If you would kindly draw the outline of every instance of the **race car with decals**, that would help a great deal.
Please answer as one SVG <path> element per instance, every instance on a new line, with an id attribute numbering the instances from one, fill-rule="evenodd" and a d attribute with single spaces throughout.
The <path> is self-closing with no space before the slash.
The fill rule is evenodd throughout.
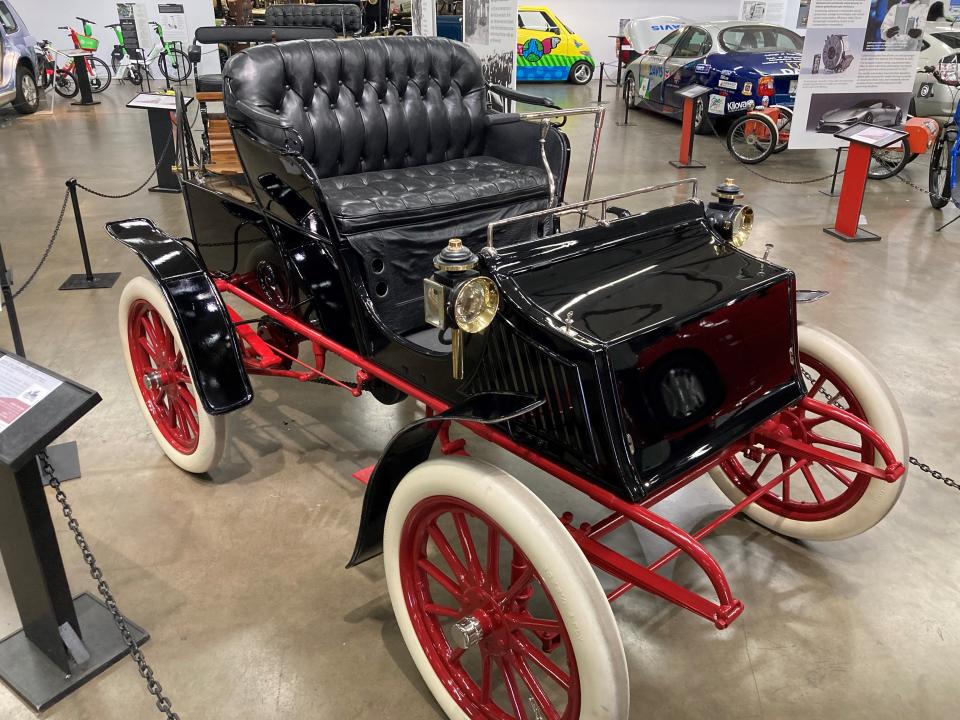
<path id="1" fill-rule="evenodd" d="M 722 21 L 687 25 L 670 33 L 656 45 L 629 65 L 625 77 L 624 96 L 630 107 L 641 108 L 680 118 L 684 99 L 679 92 L 692 85 L 710 87 L 712 92 L 696 100 L 695 123 L 697 132 L 709 132 L 712 126 L 722 125 L 751 111 L 776 106 L 792 108 L 795 98 L 804 38 L 793 31 L 778 25 L 737 21 Z"/>

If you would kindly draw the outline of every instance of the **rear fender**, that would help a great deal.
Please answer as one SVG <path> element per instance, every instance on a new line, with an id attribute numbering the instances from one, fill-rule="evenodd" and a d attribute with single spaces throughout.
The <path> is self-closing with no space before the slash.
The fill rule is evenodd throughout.
<path id="1" fill-rule="evenodd" d="M 377 464 L 369 481 L 364 499 L 360 526 L 353 556 L 347 567 L 354 567 L 376 557 L 382 553 L 383 532 L 388 508 L 393 495 L 401 480 L 415 467 L 428 459 L 437 437 L 445 422 L 460 422 L 490 425 L 514 419 L 536 409 L 544 404 L 544 400 L 527 395 L 508 393 L 486 393 L 474 396 L 442 413 L 421 419 L 407 426 L 393 437 Z"/>
<path id="2" fill-rule="evenodd" d="M 186 357 L 202 407 L 208 414 L 221 415 L 238 409 L 252 402 L 253 391 L 242 361 L 242 355 L 234 327 L 221 296 L 197 257 L 182 240 L 170 237 L 146 219 L 131 219 L 107 223 L 106 230 L 113 238 L 136 253 L 148 268 L 167 299 L 186 353 Z"/>

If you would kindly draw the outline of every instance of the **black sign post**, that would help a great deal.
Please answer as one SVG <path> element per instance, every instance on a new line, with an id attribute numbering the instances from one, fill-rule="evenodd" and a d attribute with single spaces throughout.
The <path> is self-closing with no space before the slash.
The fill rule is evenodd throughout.
<path id="1" fill-rule="evenodd" d="M 98 393 L 0 349 L 0 541 L 0 551 L 23 628 L 0 642 L 0 680 L 37 712 L 44 711 L 122 658 L 128 651 L 108 609 L 88 594 L 72 598 L 38 466 L 37 455 L 100 401 Z M 149 638 L 143 630 L 128 622 L 138 645 Z"/>

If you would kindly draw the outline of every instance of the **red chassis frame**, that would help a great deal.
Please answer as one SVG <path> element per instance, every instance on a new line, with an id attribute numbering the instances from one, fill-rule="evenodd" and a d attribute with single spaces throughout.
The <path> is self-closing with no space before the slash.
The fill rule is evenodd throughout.
<path id="1" fill-rule="evenodd" d="M 700 541 L 766 493 L 781 485 L 794 473 L 817 461 L 893 484 L 906 470 L 876 431 L 846 410 L 806 397 L 801 401 L 802 408 L 848 425 L 872 443 L 886 465 L 883 469 L 782 436 L 777 419 L 769 420 L 744 439 L 728 447 L 719 457 L 712 457 L 676 481 L 637 504 L 630 503 L 516 442 L 496 429 L 481 424 L 463 423 L 464 427 L 557 478 L 613 512 L 598 523 L 575 526 L 572 513 L 565 513 L 561 519 L 591 564 L 624 583 L 607 595 L 610 603 L 634 588 L 641 588 L 709 620 L 719 629 L 727 628 L 743 611 L 743 603 L 732 595 L 725 573 Z M 245 368 L 251 374 L 293 378 L 305 383 L 321 379 L 361 396 L 365 383 L 374 377 L 425 403 L 428 413 L 440 413 L 450 406 L 293 317 L 280 312 L 242 287 L 245 278 L 215 279 L 217 291 L 238 298 L 311 342 L 316 362 L 310 366 L 264 340 L 228 305 L 228 310 L 242 342 Z M 709 469 L 740 452 L 748 452 L 760 440 L 769 449 L 786 451 L 793 464 L 693 535 L 652 512 L 650 508 L 697 479 Z M 630 521 L 672 544 L 675 548 L 646 567 L 603 545 L 601 539 Z M 693 560 L 709 578 L 717 597 L 716 601 L 695 593 L 656 572 L 683 553 Z M 355 387 L 324 374 L 325 358 L 328 350 L 357 368 Z M 441 435 L 441 450 L 446 454 L 463 454 L 463 440 L 450 442 L 447 427 Z M 759 477 L 774 454 L 752 458 L 759 462 L 754 480 Z M 303 367 L 303 371 L 283 368 L 284 360 Z"/>

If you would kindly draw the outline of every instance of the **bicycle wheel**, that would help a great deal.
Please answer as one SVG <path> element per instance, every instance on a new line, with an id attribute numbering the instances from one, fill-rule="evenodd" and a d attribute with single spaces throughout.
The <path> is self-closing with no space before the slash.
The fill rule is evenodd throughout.
<path id="1" fill-rule="evenodd" d="M 778 107 L 780 115 L 776 123 L 778 130 L 778 142 L 773 152 L 775 154 L 779 154 L 786 150 L 788 146 L 793 115 L 792 111 L 784 107 Z"/>
<path id="2" fill-rule="evenodd" d="M 112 72 L 108 64 L 96 56 L 91 56 L 84 59 L 89 78 L 91 89 L 93 93 L 99 93 L 105 90 L 111 84 L 112 78 Z"/>
<path id="3" fill-rule="evenodd" d="M 62 97 L 67 98 L 72 98 L 76 96 L 78 92 L 77 80 L 74 73 L 63 69 L 58 69 L 55 74 L 53 82 L 55 92 Z"/>
<path id="4" fill-rule="evenodd" d="M 941 209 L 948 205 L 950 193 L 950 155 L 948 151 L 950 145 L 946 139 L 950 131 L 945 128 L 938 137 L 932 150 L 929 171 L 929 197 L 932 208 Z"/>
<path id="5" fill-rule="evenodd" d="M 906 165 L 909 159 L 909 146 L 905 138 L 898 143 L 890 147 L 881 149 L 873 149 L 870 164 L 868 171 L 868 178 L 876 180 L 882 180 L 890 178 L 898 174 Z"/>
<path id="6" fill-rule="evenodd" d="M 170 49 L 165 53 L 161 54 L 158 59 L 158 65 L 161 72 L 171 83 L 180 83 L 186 80 L 189 76 L 192 69 L 188 57 L 184 52 L 177 49 Z"/>
<path id="7" fill-rule="evenodd" d="M 730 127 L 727 137 L 727 147 L 732 156 L 737 160 L 745 164 L 755 164 L 765 161 L 776 149 L 778 132 L 776 125 L 768 116 L 760 113 L 751 113 L 737 119 Z"/>

